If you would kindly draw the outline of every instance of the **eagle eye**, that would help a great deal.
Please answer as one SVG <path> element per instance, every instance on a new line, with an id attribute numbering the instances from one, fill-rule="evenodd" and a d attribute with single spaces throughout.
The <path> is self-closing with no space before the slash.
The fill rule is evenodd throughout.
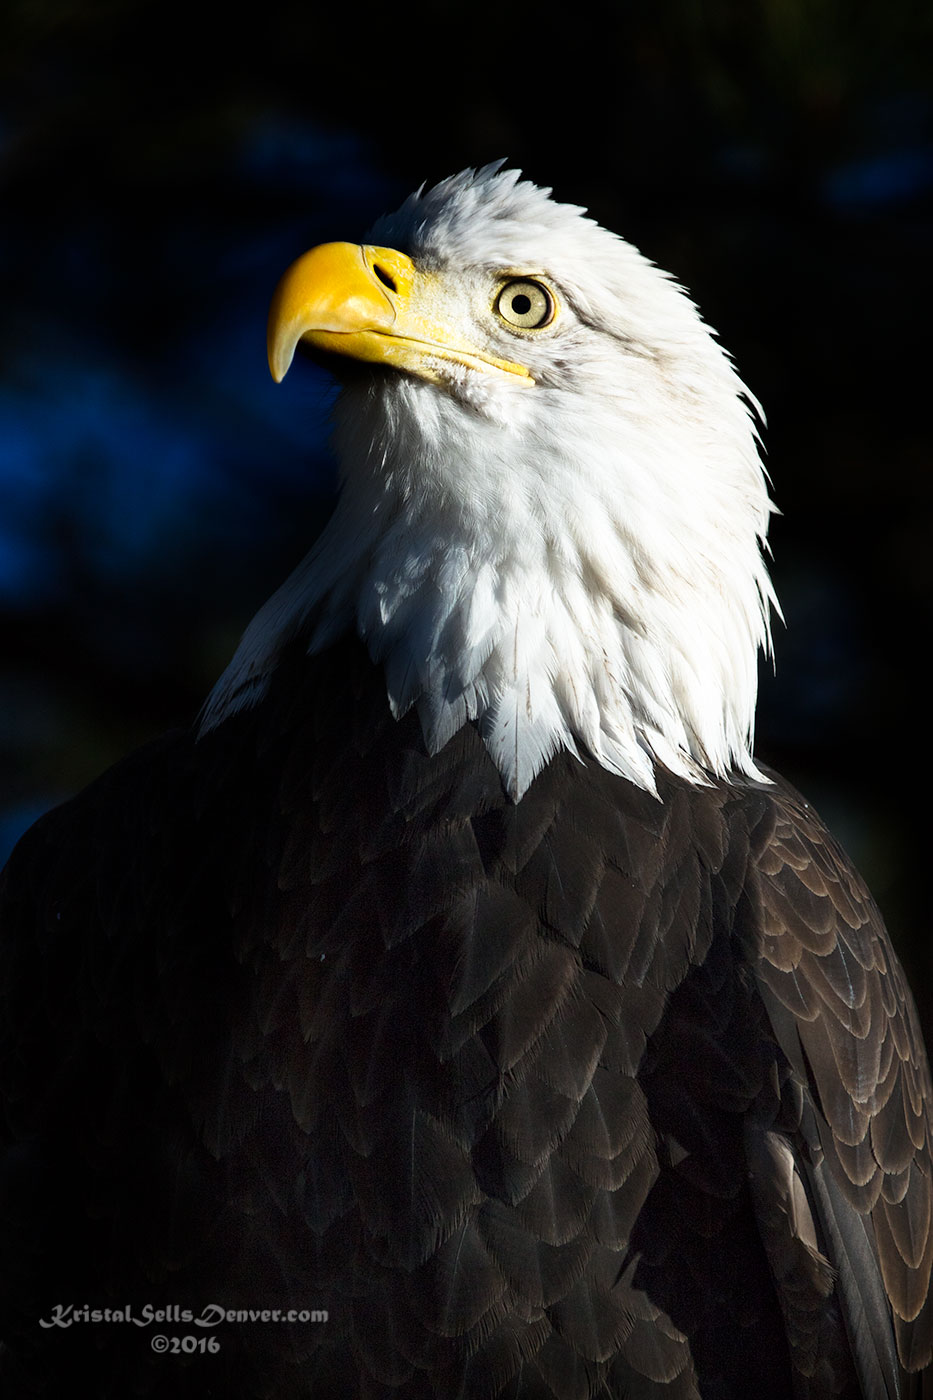
<path id="1" fill-rule="evenodd" d="M 541 283 L 527 279 L 515 279 L 507 283 L 501 288 L 496 301 L 496 309 L 500 317 L 509 325 L 518 329 L 529 330 L 542 328 L 552 321 L 555 313 L 555 304 L 552 295 Z"/>

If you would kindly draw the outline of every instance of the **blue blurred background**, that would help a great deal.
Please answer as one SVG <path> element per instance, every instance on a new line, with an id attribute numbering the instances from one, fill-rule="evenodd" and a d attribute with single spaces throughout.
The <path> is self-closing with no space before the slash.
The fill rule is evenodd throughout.
<path id="1" fill-rule="evenodd" d="M 329 512 L 334 484 L 326 444 L 328 378 L 304 363 L 277 389 L 264 366 L 267 298 L 286 263 L 316 240 L 355 237 L 417 184 L 501 156 L 629 238 L 688 285 L 768 411 L 767 458 L 782 515 L 773 525 L 774 573 L 788 628 L 776 628 L 777 672 L 764 667 L 758 750 L 806 791 L 867 875 L 912 972 L 925 1020 L 933 1024 L 933 973 L 927 915 L 927 663 L 931 594 L 930 262 L 933 251 L 933 20 L 929 6 L 804 0 L 599 3 L 546 13 L 511 1 L 453 9 L 272 3 L 225 18 L 167 0 L 17 0 L 0 18 L 0 630 L 0 859 L 32 820 L 150 735 L 191 720 L 251 614 L 305 552 Z"/>

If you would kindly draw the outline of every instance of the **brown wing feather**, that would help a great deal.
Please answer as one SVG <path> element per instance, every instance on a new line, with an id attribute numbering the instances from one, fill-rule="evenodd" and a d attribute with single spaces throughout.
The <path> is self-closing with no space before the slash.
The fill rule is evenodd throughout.
<path id="1" fill-rule="evenodd" d="M 933 1299 L 929 1289 L 933 1254 L 930 1074 L 914 1006 L 879 913 L 864 884 L 807 803 L 782 783 L 777 790 L 773 831 L 758 857 L 757 906 L 743 927 L 747 949 L 780 1042 L 818 1127 L 805 1152 L 814 1159 L 799 1171 L 828 1170 L 824 1186 L 843 1234 L 861 1225 L 862 1248 L 875 1260 L 852 1284 L 870 1291 L 872 1267 L 879 1271 L 884 1297 L 893 1314 L 898 1357 L 905 1372 L 929 1366 L 933 1347 Z"/>

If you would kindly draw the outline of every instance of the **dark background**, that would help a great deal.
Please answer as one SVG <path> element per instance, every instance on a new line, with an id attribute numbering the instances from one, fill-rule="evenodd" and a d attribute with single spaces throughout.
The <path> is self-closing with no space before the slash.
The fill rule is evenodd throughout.
<path id="1" fill-rule="evenodd" d="M 766 408 L 768 462 L 782 516 L 773 523 L 774 576 L 788 627 L 776 626 L 777 674 L 764 667 L 758 751 L 806 791 L 867 875 L 909 967 L 926 1022 L 933 1025 L 933 964 L 929 940 L 928 714 L 931 581 L 930 268 L 933 251 L 933 11 L 928 3 L 787 0 L 575 5 L 549 11 L 506 0 L 493 6 L 263 4 L 240 14 L 171 3 L 7 2 L 0 25 L 0 858 L 35 817 L 148 736 L 192 718 L 252 613 L 304 553 L 329 509 L 332 478 L 326 448 L 327 379 L 305 364 L 276 389 L 264 365 L 267 298 L 286 263 L 317 240 L 356 237 L 418 184 L 500 156 L 625 235 L 687 284 Z"/>

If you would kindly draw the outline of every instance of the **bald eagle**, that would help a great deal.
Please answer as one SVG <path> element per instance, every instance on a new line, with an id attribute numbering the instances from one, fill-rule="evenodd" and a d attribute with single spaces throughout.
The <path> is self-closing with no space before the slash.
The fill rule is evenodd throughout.
<path id="1" fill-rule="evenodd" d="M 895 1397 L 919 1393 L 933 1338 L 929 1071 L 910 994 L 870 894 L 806 801 L 752 758 L 757 651 L 768 648 L 773 597 L 763 557 L 770 505 L 751 397 L 684 291 L 624 241 L 498 164 L 417 192 L 361 245 L 328 244 L 300 257 L 278 285 L 268 326 L 271 371 L 280 380 L 299 344 L 327 363 L 344 386 L 334 416 L 343 494 L 308 559 L 259 612 L 196 724 L 131 756 L 31 830 L 14 853 L 2 884 L 0 1080 L 7 1138 L 0 1176 L 0 1376 L 5 1394 L 381 1400 L 526 1400 Z"/>

